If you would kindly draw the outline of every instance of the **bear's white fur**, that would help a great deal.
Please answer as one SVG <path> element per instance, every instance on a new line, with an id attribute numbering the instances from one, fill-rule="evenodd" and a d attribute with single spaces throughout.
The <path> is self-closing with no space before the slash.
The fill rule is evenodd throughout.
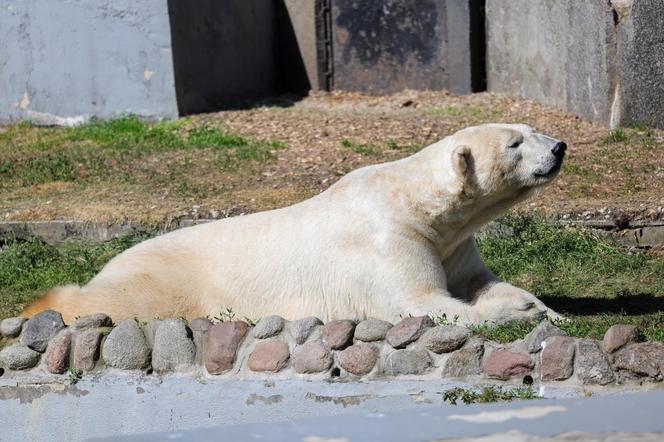
<path id="1" fill-rule="evenodd" d="M 116 320 L 134 317 L 142 318 L 212 315 L 231 307 L 238 317 L 258 318 L 276 313 L 290 320 L 312 315 L 324 320 L 372 317 L 395 321 L 406 315 L 443 314 L 467 323 L 557 316 L 533 295 L 496 278 L 478 257 L 473 232 L 547 183 L 557 174 L 563 157 L 551 152 L 558 140 L 536 133 L 526 125 L 483 125 L 464 129 L 402 160 L 361 168 L 345 176 L 323 193 L 293 206 L 181 229 L 141 243 L 114 258 L 85 287 L 67 286 L 53 289 L 25 310 L 26 316 L 49 307 L 61 311 L 68 322 L 78 315 L 104 311 Z"/>

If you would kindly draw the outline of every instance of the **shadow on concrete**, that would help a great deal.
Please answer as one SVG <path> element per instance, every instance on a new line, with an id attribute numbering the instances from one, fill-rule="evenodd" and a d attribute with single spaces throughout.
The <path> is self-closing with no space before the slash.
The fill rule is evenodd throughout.
<path id="1" fill-rule="evenodd" d="M 302 58 L 295 38 L 295 34 L 283 1 L 267 2 L 260 0 L 227 1 L 207 0 L 168 0 L 177 101 L 180 115 L 215 111 L 232 108 L 246 108 L 267 103 L 283 106 L 290 106 L 310 89 Z"/>
<path id="2" fill-rule="evenodd" d="M 595 297 L 582 298 L 562 296 L 539 296 L 538 298 L 549 307 L 561 313 L 580 315 L 593 315 L 605 313 L 609 314 L 638 315 L 664 312 L 664 297 L 659 297 L 652 294 L 644 293 L 633 294 L 628 292 L 623 292 L 614 298 L 593 298 Z"/>

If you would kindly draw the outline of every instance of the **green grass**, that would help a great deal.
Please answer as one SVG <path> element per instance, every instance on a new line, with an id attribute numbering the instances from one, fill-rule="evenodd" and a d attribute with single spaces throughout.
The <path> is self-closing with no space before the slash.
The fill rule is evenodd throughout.
<path id="1" fill-rule="evenodd" d="M 217 166 L 226 170 L 233 170 L 247 164 L 264 162 L 272 158 L 274 150 L 284 148 L 285 144 L 280 140 L 262 141 L 237 135 L 215 127 L 203 126 L 194 126 L 190 119 L 182 119 L 170 122 L 147 123 L 134 116 L 129 116 L 107 121 L 93 120 L 87 124 L 71 128 L 36 128 L 25 122 L 10 126 L 0 136 L 0 140 L 6 147 L 0 147 L 0 187 L 13 186 L 26 186 L 57 181 L 71 182 L 76 181 L 103 180 L 114 178 L 126 179 L 134 170 L 136 162 L 149 155 L 181 151 L 201 150 L 212 151 Z"/>
<path id="2" fill-rule="evenodd" d="M 96 274 L 106 262 L 125 249 L 147 238 L 147 235 L 133 235 L 101 243 L 92 244 L 70 243 L 60 247 L 51 246 L 38 239 L 6 241 L 0 250 L 0 318 L 8 317 L 18 314 L 24 305 L 50 288 L 59 285 L 70 283 L 84 284 Z"/>
<path id="3" fill-rule="evenodd" d="M 531 400 L 540 398 L 532 387 L 503 388 L 498 386 L 491 386 L 483 388 L 479 391 L 458 387 L 448 390 L 443 393 L 443 400 L 457 406 L 459 399 L 465 404 L 502 402 L 516 400 Z"/>
<path id="4" fill-rule="evenodd" d="M 619 127 L 609 132 L 609 134 L 601 140 L 601 144 L 606 145 L 610 144 L 614 144 L 624 142 L 628 140 L 628 137 L 625 131 L 622 127 Z"/>
<path id="5" fill-rule="evenodd" d="M 635 324 L 647 338 L 653 340 L 664 340 L 664 260 L 638 251 L 632 252 L 588 229 L 569 227 L 564 228 L 545 223 L 535 218 L 520 216 L 509 216 L 498 221 L 511 233 L 505 236 L 491 235 L 481 235 L 478 241 L 480 253 L 487 264 L 498 276 L 534 293 L 547 305 L 567 316 L 570 320 L 558 325 L 572 335 L 600 338 L 611 325 L 618 323 Z M 518 323 L 500 326 L 494 329 L 481 325 L 478 331 L 496 340 L 503 341 L 524 336 L 535 325 Z"/>
<path id="6" fill-rule="evenodd" d="M 362 144 L 343 138 L 340 143 L 342 146 L 351 150 L 354 152 L 364 156 L 378 156 L 382 153 L 380 148 L 376 146 L 369 144 Z"/>

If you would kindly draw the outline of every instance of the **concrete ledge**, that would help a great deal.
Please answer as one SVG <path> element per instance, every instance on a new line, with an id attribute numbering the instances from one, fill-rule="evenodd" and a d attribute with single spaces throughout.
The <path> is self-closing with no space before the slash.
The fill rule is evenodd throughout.
<path id="1" fill-rule="evenodd" d="M 182 218 L 160 227 L 150 226 L 134 222 L 116 223 L 103 223 L 68 220 L 40 221 L 0 221 L 0 240 L 15 238 L 19 239 L 40 238 L 49 244 L 56 245 L 69 241 L 94 242 L 105 241 L 131 234 L 150 233 L 162 233 L 180 228 L 216 221 L 216 219 L 198 218 Z M 628 247 L 655 247 L 664 245 L 664 220 L 631 220 L 623 224 L 622 222 L 600 216 L 579 217 L 572 218 L 551 219 L 550 222 L 565 226 L 580 226 L 598 230 L 609 237 Z M 480 230 L 479 234 L 488 233 L 502 235 L 510 234 L 499 224 L 493 221 Z"/>

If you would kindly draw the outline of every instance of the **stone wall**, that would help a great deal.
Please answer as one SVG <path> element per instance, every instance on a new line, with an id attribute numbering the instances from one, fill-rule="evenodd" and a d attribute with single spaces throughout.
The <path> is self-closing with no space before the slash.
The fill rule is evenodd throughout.
<path id="1" fill-rule="evenodd" d="M 46 311 L 29 318 L 9 318 L 0 322 L 0 333 L 11 342 L 0 353 L 0 367 L 8 373 L 29 370 L 75 377 L 108 369 L 142 371 L 146 373 L 199 372 L 209 376 L 276 376 L 280 378 L 314 378 L 379 379 L 389 377 L 462 379 L 473 382 L 489 381 L 546 382 L 564 385 L 604 385 L 648 381 L 658 382 L 664 380 L 664 342 L 640 342 L 635 327 L 623 325 L 612 326 L 601 341 L 570 337 L 548 322 L 542 322 L 525 339 L 506 344 L 486 341 L 466 328 L 454 325 L 437 325 L 427 316 L 406 318 L 395 325 L 375 319 L 361 321 L 341 320 L 323 323 L 314 316 L 289 322 L 278 316 L 265 317 L 255 325 L 233 320 L 215 323 L 206 318 L 197 318 L 188 323 L 179 319 L 159 319 L 144 323 L 134 320 L 125 320 L 116 325 L 104 314 L 81 317 L 67 328 L 58 312 Z"/>
<path id="2" fill-rule="evenodd" d="M 517 95 L 560 107 L 588 119 L 600 122 L 613 127 L 638 123 L 645 123 L 655 127 L 664 127 L 664 53 L 664 2 L 660 0 L 575 1 L 571 0 L 534 1 L 526 0 L 488 0 L 486 6 L 487 28 L 488 90 Z"/>

